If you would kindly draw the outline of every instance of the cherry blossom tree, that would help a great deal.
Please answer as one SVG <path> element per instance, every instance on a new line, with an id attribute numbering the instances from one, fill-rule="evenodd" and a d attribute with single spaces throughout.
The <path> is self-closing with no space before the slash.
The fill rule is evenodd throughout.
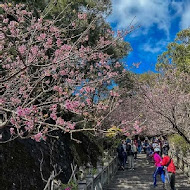
<path id="1" fill-rule="evenodd" d="M 189 123 L 190 125 L 190 97 L 189 90 L 190 76 L 186 73 L 181 72 L 180 74 L 177 70 L 169 70 L 163 75 L 159 75 L 155 81 L 155 84 L 150 86 L 150 85 L 141 84 L 140 89 L 141 96 L 143 100 L 144 108 L 144 114 L 147 119 L 147 131 L 151 132 L 151 134 L 159 135 L 160 134 L 178 133 L 180 135 L 190 144 Z"/>
<path id="2" fill-rule="evenodd" d="M 108 127 L 108 128 L 111 126 L 117 126 L 120 130 L 125 136 L 129 136 L 131 137 L 136 135 L 143 134 L 146 127 L 145 125 L 146 121 L 146 119 L 147 118 L 143 117 L 141 106 L 142 108 L 142 105 L 138 96 L 132 93 L 134 92 L 133 89 L 129 91 L 129 90 L 124 89 L 122 90 L 121 91 L 121 97 L 118 103 L 118 105 L 109 115 L 106 119 L 104 123 L 104 125 Z"/>
<path id="3" fill-rule="evenodd" d="M 52 20 L 46 19 L 47 13 L 42 14 L 40 18 L 36 18 L 34 12 L 29 10 L 26 5 L 20 4 L 13 5 L 4 3 L 1 7 L 3 12 L 0 16 L 0 95 L 0 112 L 1 116 L 0 129 L 10 128 L 10 139 L 5 138 L 3 132 L 0 135 L 2 141 L 12 140 L 18 137 L 23 138 L 31 138 L 39 142 L 46 139 L 49 134 L 55 130 L 61 130 L 70 133 L 72 138 L 72 132 L 89 130 L 94 131 L 103 130 L 101 126 L 103 121 L 111 111 L 115 108 L 118 98 L 118 94 L 112 91 L 110 93 L 107 87 L 114 79 L 120 77 L 124 71 L 120 63 L 114 63 L 109 55 L 103 50 L 116 45 L 116 40 L 122 40 L 122 37 L 134 29 L 130 26 L 125 32 L 119 32 L 117 36 L 110 30 L 105 31 L 105 36 L 100 36 L 93 47 L 88 45 L 88 32 L 95 27 L 94 22 L 98 20 L 98 16 L 80 33 L 73 37 L 69 37 L 68 33 L 75 31 L 80 26 L 80 22 L 85 22 L 88 16 L 83 12 L 77 14 L 75 20 L 71 20 L 70 25 L 61 28 L 59 21 L 62 15 L 60 14 Z M 64 117 L 66 113 L 71 113 L 78 117 L 75 121 Z M 90 126 L 86 127 L 86 122 L 90 122 Z"/>

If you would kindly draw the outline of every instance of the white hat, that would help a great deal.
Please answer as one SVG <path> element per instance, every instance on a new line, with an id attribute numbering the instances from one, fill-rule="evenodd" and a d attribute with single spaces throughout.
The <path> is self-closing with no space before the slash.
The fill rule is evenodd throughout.
<path id="1" fill-rule="evenodd" d="M 160 152 L 160 148 L 156 148 L 155 147 L 154 152 Z"/>

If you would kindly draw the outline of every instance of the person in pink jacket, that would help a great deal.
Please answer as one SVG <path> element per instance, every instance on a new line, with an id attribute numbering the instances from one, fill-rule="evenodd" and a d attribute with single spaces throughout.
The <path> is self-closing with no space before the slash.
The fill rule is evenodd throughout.
<path id="1" fill-rule="evenodd" d="M 161 176 L 161 179 L 163 183 L 163 187 L 165 190 L 165 176 L 164 172 L 163 167 L 161 164 L 162 159 L 159 154 L 160 149 L 159 148 L 155 148 L 154 151 L 154 152 L 153 156 L 156 168 L 154 172 L 153 177 L 154 187 L 158 186 L 157 185 L 157 180 L 156 178 L 158 174 Z"/>

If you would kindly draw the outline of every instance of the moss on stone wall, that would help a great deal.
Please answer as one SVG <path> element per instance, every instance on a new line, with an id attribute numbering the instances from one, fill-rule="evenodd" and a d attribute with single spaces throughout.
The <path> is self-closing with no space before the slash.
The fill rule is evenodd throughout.
<path id="1" fill-rule="evenodd" d="M 42 190 L 45 184 L 42 180 L 40 172 L 40 164 L 42 157 L 43 153 L 43 162 L 42 167 L 43 175 L 46 180 L 49 178 L 50 174 L 53 170 L 53 165 L 56 165 L 58 169 L 62 169 L 61 173 L 58 177 L 63 183 L 67 183 L 70 177 L 71 173 L 71 168 L 70 168 L 73 158 L 69 146 L 69 136 L 61 133 L 57 131 L 59 138 L 58 140 L 54 139 L 54 140 L 49 138 L 46 142 L 42 142 L 38 143 L 30 139 L 22 140 L 15 140 L 8 143 L 2 144 L 0 146 L 0 169 L 1 173 L 0 178 L 0 190 L 2 186 L 4 190 Z"/>
<path id="2" fill-rule="evenodd" d="M 177 134 L 174 134 L 168 137 L 168 138 L 170 142 L 171 145 L 172 143 L 175 147 L 177 149 L 182 151 L 185 156 L 190 149 L 190 144 L 187 143 L 183 137 Z"/>
<path id="3" fill-rule="evenodd" d="M 35 163 L 34 159 L 32 159 L 30 154 L 29 153 L 22 144 L 17 141 L 13 142 L 7 143 L 3 145 L 0 145 L 1 159 L 0 169 L 1 173 L 0 178 L 0 187 L 3 187 L 3 190 L 28 189 L 26 190 L 39 190 L 43 189 L 43 184 L 40 175 L 39 170 Z"/>
<path id="4" fill-rule="evenodd" d="M 43 174 L 45 179 L 47 180 L 52 170 L 53 170 L 52 165 L 56 165 L 62 169 L 62 173 L 58 177 L 65 185 L 68 181 L 71 174 L 71 164 L 74 160 L 76 165 L 80 166 L 87 165 L 87 163 L 91 163 L 95 168 L 99 157 L 102 157 L 104 149 L 108 150 L 115 149 L 115 142 L 117 145 L 117 141 L 109 138 L 102 138 L 95 136 L 88 132 L 84 132 L 74 133 L 72 137 L 82 142 L 78 143 L 70 139 L 70 135 L 57 131 L 52 135 L 60 137 L 58 139 L 52 138 L 48 138 L 46 142 L 43 141 L 39 143 L 33 140 L 29 139 L 21 140 L 23 139 L 17 139 L 8 143 L 2 144 L 0 146 L 0 169 L 1 173 L 0 178 L 0 190 L 2 186 L 4 190 L 15 190 L 19 189 L 28 190 L 42 190 L 45 184 L 43 182 L 40 173 L 40 163 L 43 153 Z"/>
<path id="5" fill-rule="evenodd" d="M 78 166 L 86 165 L 87 163 L 91 163 L 95 167 L 98 157 L 102 155 L 103 151 L 102 147 L 101 138 L 95 137 L 91 135 L 88 133 L 75 133 L 74 136 L 74 138 L 82 142 L 80 143 L 78 143 L 74 141 L 71 141 L 71 145 L 70 147 L 72 151 L 71 151 L 75 161 Z"/>

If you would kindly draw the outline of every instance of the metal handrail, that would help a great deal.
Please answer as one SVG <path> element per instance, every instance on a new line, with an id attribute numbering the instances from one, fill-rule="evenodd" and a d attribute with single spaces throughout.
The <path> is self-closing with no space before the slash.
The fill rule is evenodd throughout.
<path id="1" fill-rule="evenodd" d="M 86 180 L 83 181 L 81 185 L 80 180 L 78 184 L 78 189 L 81 190 L 102 190 L 104 185 L 108 184 L 116 172 L 118 168 L 117 166 L 118 162 L 118 159 L 116 155 L 108 164 L 107 166 L 102 167 L 101 171 L 97 174 L 95 175 L 90 174 L 86 176 Z M 86 181 L 86 185 L 85 183 Z"/>
<path id="2" fill-rule="evenodd" d="M 180 155 L 179 152 L 173 150 L 172 152 L 170 149 L 171 157 L 173 158 L 176 165 L 176 166 L 182 170 L 186 176 L 188 176 L 190 182 L 190 164 L 187 160 L 187 159 L 184 158 L 182 154 L 182 156 L 178 156 Z"/>

